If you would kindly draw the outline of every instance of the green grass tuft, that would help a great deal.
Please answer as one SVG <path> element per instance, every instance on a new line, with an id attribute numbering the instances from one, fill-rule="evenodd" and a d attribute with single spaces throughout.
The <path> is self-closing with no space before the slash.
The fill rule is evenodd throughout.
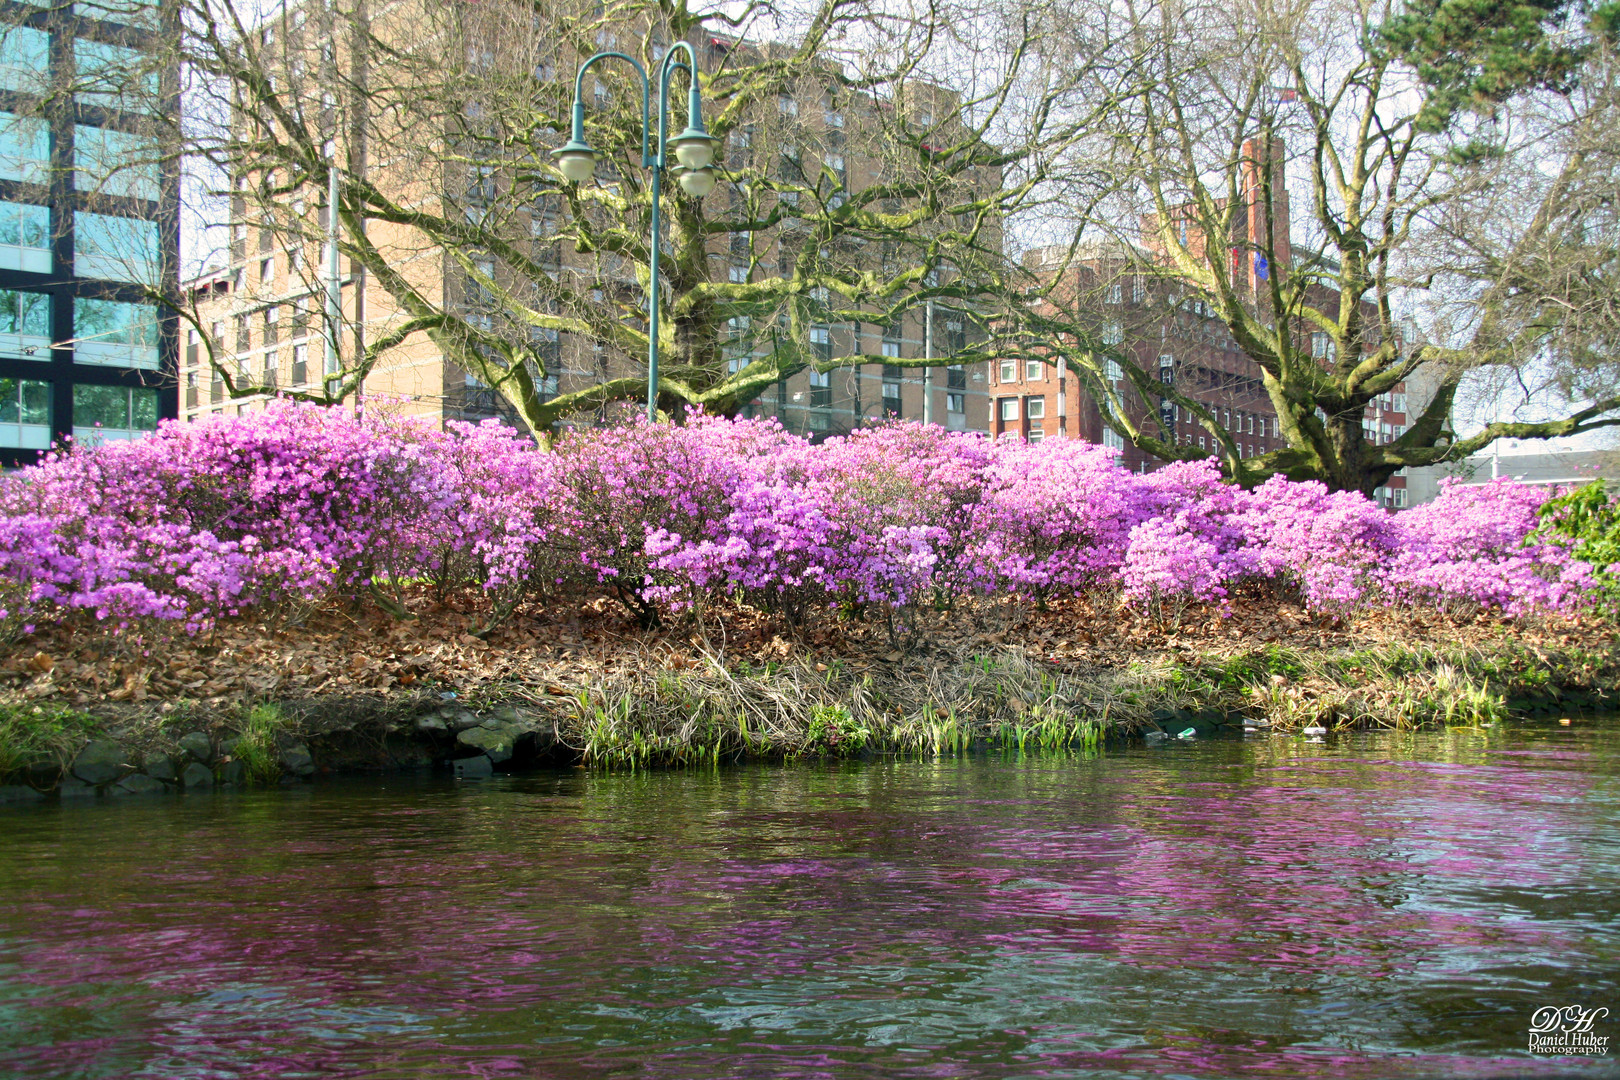
<path id="1" fill-rule="evenodd" d="M 0 777 L 17 773 L 35 764 L 50 762 L 65 767 L 75 752 L 88 740 L 100 732 L 101 724 L 89 715 L 59 706 L 16 704 L 0 704 Z"/>

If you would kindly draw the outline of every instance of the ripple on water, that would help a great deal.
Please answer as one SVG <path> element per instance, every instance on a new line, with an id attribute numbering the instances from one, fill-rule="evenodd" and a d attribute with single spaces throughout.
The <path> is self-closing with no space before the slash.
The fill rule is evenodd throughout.
<path id="1" fill-rule="evenodd" d="M 1099 757 L 880 763 L 601 776 L 570 772 L 469 784 L 404 779 L 202 798 L 7 811 L 0 855 L 0 1073 L 9 1077 L 732 1077 L 1508 1076 L 1613 1074 L 1613 1059 L 1540 1061 L 1524 1053 L 1530 1013 L 1545 1003 L 1620 1008 L 1612 927 L 1620 916 L 1620 729 L 1579 728 L 1357 737 L 1315 746 L 1278 738 L 1111 751 Z"/>

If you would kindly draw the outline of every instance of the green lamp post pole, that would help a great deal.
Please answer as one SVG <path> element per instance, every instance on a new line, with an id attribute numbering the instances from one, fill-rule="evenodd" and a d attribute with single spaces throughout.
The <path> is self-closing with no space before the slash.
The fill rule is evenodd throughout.
<path id="1" fill-rule="evenodd" d="M 582 64 L 576 77 L 570 142 L 551 152 L 565 178 L 575 184 L 588 182 L 601 155 L 584 140 L 583 80 L 588 68 L 602 59 L 617 58 L 628 62 L 640 77 L 643 91 L 642 166 L 651 170 L 651 241 L 649 259 L 648 313 L 648 388 L 647 411 L 649 423 L 657 420 L 659 341 L 659 269 L 661 238 L 661 176 L 668 164 L 667 153 L 672 145 L 681 170 L 677 179 L 685 193 L 699 199 L 711 192 L 717 182 L 712 168 L 715 139 L 707 133 L 702 119 L 695 53 L 689 44 L 683 41 L 673 44 L 659 66 L 658 81 L 656 142 L 650 122 L 651 86 L 645 70 L 636 59 L 624 53 L 607 51 L 593 55 Z M 670 80 L 675 70 L 687 71 L 690 84 L 687 127 L 672 139 L 667 134 Z M 676 50 L 685 51 L 687 63 L 675 62 Z"/>

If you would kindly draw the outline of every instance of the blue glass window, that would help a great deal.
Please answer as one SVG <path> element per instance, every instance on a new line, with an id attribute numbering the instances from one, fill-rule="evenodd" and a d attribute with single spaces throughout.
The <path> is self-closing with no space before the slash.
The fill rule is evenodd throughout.
<path id="1" fill-rule="evenodd" d="M 152 57 L 133 49 L 75 37 L 74 51 L 77 74 L 74 99 L 80 103 L 133 111 L 150 111 L 157 105 L 158 81 Z"/>
<path id="2" fill-rule="evenodd" d="M 50 361 L 51 327 L 51 297 L 47 294 L 10 290 L 0 290 L 0 354 L 25 359 L 43 361 Z"/>
<path id="3" fill-rule="evenodd" d="M 150 305 L 81 297 L 74 299 L 74 361 L 79 364 L 156 369 L 159 365 L 158 309 Z"/>
<path id="4" fill-rule="evenodd" d="M 120 23 L 150 29 L 157 29 L 159 25 L 159 6 L 152 0 L 95 0 L 88 2 L 81 1 L 74 4 L 74 13 L 86 18 Z"/>
<path id="5" fill-rule="evenodd" d="M 0 111 L 0 179 L 37 184 L 49 183 L 50 157 L 50 144 L 49 129 L 45 120 Z"/>
<path id="6" fill-rule="evenodd" d="M 43 381 L 0 378 L 0 446 L 25 449 L 48 449 L 50 445 L 51 384 Z"/>
<path id="7" fill-rule="evenodd" d="M 48 76 L 48 34 L 30 27 L 8 26 L 0 30 L 0 88 L 36 94 L 43 92 Z"/>
<path id="8" fill-rule="evenodd" d="M 154 284 L 159 275 L 159 239 L 157 223 L 136 218 L 120 217 L 84 212 L 75 212 L 75 271 L 76 276 Z"/>
<path id="9" fill-rule="evenodd" d="M 159 172 L 156 143 L 147 137 L 109 129 L 80 125 L 74 130 L 75 190 L 154 200 L 159 197 Z"/>
<path id="10" fill-rule="evenodd" d="M 50 274 L 52 266 L 50 211 L 48 207 L 30 204 L 0 202 L 0 268 Z"/>
<path id="11" fill-rule="evenodd" d="M 157 391 L 152 389 L 82 384 L 73 387 L 73 436 L 76 441 L 90 443 L 135 439 L 157 428 L 158 401 Z"/>

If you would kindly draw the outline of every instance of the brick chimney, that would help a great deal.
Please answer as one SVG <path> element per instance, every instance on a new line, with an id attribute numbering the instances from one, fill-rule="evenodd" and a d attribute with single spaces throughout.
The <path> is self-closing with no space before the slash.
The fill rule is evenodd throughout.
<path id="1" fill-rule="evenodd" d="M 1233 223 L 1234 280 L 1254 291 L 1273 274 L 1288 270 L 1292 261 L 1285 147 L 1281 139 L 1272 139 L 1268 148 L 1252 138 L 1244 142 L 1240 164 L 1240 192 L 1244 203 Z M 1267 252 L 1267 204 L 1262 179 L 1270 173 L 1270 212 L 1273 250 Z"/>

